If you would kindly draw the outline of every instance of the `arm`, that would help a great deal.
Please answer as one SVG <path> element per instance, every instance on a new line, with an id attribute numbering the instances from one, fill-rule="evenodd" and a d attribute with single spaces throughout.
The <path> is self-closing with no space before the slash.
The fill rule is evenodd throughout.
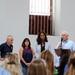
<path id="1" fill-rule="evenodd" d="M 3 49 L 3 44 L 1 44 L 0 47 L 0 57 L 1 57 L 1 53 Z M 4 58 L 0 58 L 1 62 L 2 60 L 3 62 Z"/>
<path id="2" fill-rule="evenodd" d="M 34 47 L 35 47 L 34 50 L 34 57 L 37 58 L 39 57 L 39 53 L 37 48 L 38 46 L 37 42 Z"/>
<path id="3" fill-rule="evenodd" d="M 34 59 L 34 50 L 32 48 L 32 55 L 33 57 L 31 63 Z"/>
<path id="4" fill-rule="evenodd" d="M 10 52 L 13 52 L 13 45 L 11 45 L 11 49 L 12 51 Z"/>
<path id="5" fill-rule="evenodd" d="M 73 51 L 75 51 L 75 43 L 73 43 Z"/>
<path id="6" fill-rule="evenodd" d="M 0 47 L 0 53 L 3 49 L 3 44 L 1 44 Z"/>
<path id="7" fill-rule="evenodd" d="M 49 42 L 48 41 L 48 46 L 50 52 L 51 50 L 51 46 Z"/>
<path id="8" fill-rule="evenodd" d="M 61 43 L 59 42 L 56 47 L 56 49 L 60 49 L 61 45 Z"/>
<path id="9" fill-rule="evenodd" d="M 59 67 L 60 63 L 60 57 L 55 54 L 54 55 L 54 65 L 55 67 Z"/>
<path id="10" fill-rule="evenodd" d="M 20 56 L 20 60 L 22 60 L 22 61 L 26 66 L 27 64 L 25 60 L 24 60 L 22 56 L 23 54 L 23 48 L 21 47 L 19 52 Z"/>
<path id="11" fill-rule="evenodd" d="M 5 58 L 0 58 L 1 61 L 4 61 Z"/>

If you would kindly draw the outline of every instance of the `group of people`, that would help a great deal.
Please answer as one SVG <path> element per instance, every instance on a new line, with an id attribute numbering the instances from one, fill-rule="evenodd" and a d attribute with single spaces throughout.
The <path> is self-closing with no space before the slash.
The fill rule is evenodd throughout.
<path id="1" fill-rule="evenodd" d="M 35 48 L 34 49 L 31 47 L 31 43 L 29 39 L 27 38 L 24 39 L 22 43 L 21 47 L 19 51 L 20 59 L 20 65 L 21 64 L 22 70 L 23 75 L 54 75 L 55 67 L 56 63 L 60 63 L 61 62 L 56 60 L 60 60 L 59 56 L 56 55 L 55 57 L 51 52 L 51 47 L 46 35 L 44 32 L 40 32 L 38 35 L 37 39 L 36 40 Z M 0 61 L 5 61 L 6 63 L 6 58 L 8 57 L 9 59 L 10 60 L 13 62 L 8 64 L 14 64 L 15 62 L 13 61 L 15 59 L 14 57 L 13 60 L 11 60 L 11 59 L 13 56 L 11 57 L 13 49 L 13 44 L 12 46 L 13 41 L 13 37 L 10 35 L 7 36 L 7 41 L 4 43 L 0 45 L 0 49 L 1 55 Z M 65 31 L 63 31 L 62 34 L 61 38 L 63 39 L 57 44 L 56 49 L 62 49 L 60 48 L 65 49 L 70 49 L 70 50 L 72 53 L 75 49 L 75 43 L 72 41 L 68 39 L 68 35 L 69 36 L 67 32 Z M 67 73 L 66 71 L 65 75 L 70 75 L 68 70 L 69 70 L 69 66 L 68 65 L 66 62 L 67 65 L 65 66 L 68 66 L 67 69 Z M 14 75 L 21 75 L 20 72 L 21 74 L 21 68 L 19 72 L 19 74 L 16 74 L 16 71 Z M 3 67 L 9 72 L 13 72 L 11 71 L 7 68 Z M 11 56 L 8 56 L 8 53 L 10 53 L 9 55 Z M 18 68 L 20 68 L 20 66 L 19 64 Z M 13 68 L 17 69 L 15 67 L 11 67 Z M 71 63 L 74 63 L 74 59 L 73 62 Z M 60 64 L 59 67 L 61 67 Z M 18 59 L 17 57 L 16 61 L 17 59 Z M 17 64 L 19 63 L 17 60 L 18 63 Z M 10 75 L 9 73 L 8 75 Z M 61 59 L 62 61 L 62 58 Z"/>

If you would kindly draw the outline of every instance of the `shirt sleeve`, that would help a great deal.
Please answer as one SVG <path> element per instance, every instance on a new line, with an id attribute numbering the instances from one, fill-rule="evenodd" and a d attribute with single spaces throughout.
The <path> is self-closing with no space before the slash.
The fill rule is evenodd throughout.
<path id="1" fill-rule="evenodd" d="M 57 56 L 55 53 L 54 58 L 54 65 L 55 67 L 59 67 L 60 61 L 60 56 Z"/>
<path id="2" fill-rule="evenodd" d="M 0 51 L 4 50 L 3 49 L 3 44 L 1 44 L 0 47 Z"/>
<path id="3" fill-rule="evenodd" d="M 34 57 L 37 58 L 39 57 L 39 53 L 37 49 L 38 44 L 36 43 L 38 42 L 36 42 L 34 50 Z"/>
<path id="4" fill-rule="evenodd" d="M 12 51 L 10 52 L 13 52 L 13 45 L 11 45 L 11 49 Z"/>
<path id="5" fill-rule="evenodd" d="M 51 46 L 49 42 L 48 41 L 49 51 L 51 51 Z"/>
<path id="6" fill-rule="evenodd" d="M 75 43 L 73 43 L 73 51 L 75 51 Z"/>
<path id="7" fill-rule="evenodd" d="M 11 75 L 10 72 L 9 72 L 5 70 L 2 75 Z"/>
<path id="8" fill-rule="evenodd" d="M 60 43 L 61 42 L 59 42 L 56 47 L 57 50 L 58 48 L 58 47 Z"/>
<path id="9" fill-rule="evenodd" d="M 1 67 L 0 68 L 0 75 L 11 75 L 11 73 L 7 71 L 7 70 Z"/>

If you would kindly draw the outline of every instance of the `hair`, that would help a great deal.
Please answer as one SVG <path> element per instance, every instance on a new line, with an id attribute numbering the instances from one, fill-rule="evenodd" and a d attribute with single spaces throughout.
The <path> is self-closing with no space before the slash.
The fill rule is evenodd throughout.
<path id="1" fill-rule="evenodd" d="M 54 58 L 52 53 L 48 50 L 45 50 L 41 53 L 40 58 L 45 60 L 47 64 L 48 74 L 49 75 L 53 75 L 54 69 Z"/>
<path id="2" fill-rule="evenodd" d="M 67 35 L 69 35 L 67 31 L 63 31 L 62 34 L 65 33 Z"/>
<path id="3" fill-rule="evenodd" d="M 27 75 L 47 75 L 46 70 L 46 68 L 43 61 L 41 59 L 37 59 L 33 61 L 28 68 L 28 70 Z"/>
<path id="4" fill-rule="evenodd" d="M 67 55 L 63 55 L 62 59 L 61 57 L 60 65 L 58 69 L 59 73 L 58 75 L 63 75 L 64 73 L 64 68 L 67 63 L 68 63 L 69 55 L 70 54 L 65 54 Z"/>
<path id="5" fill-rule="evenodd" d="M 12 35 L 8 35 L 7 37 L 7 41 L 10 37 L 11 38 L 13 39 Z"/>
<path id="6" fill-rule="evenodd" d="M 18 54 L 14 53 L 7 53 L 5 57 L 5 61 L 4 68 L 12 74 L 10 75 L 22 75 L 22 70 L 18 60 Z"/>
<path id="7" fill-rule="evenodd" d="M 27 38 L 25 38 L 22 43 L 22 47 L 25 48 L 26 46 L 25 47 L 25 42 L 28 41 L 29 42 L 29 46 L 27 47 L 31 48 L 31 44 L 29 39 Z"/>
<path id="8" fill-rule="evenodd" d="M 67 70 L 66 75 L 75 75 L 75 51 L 73 51 L 70 56 L 68 63 L 68 72 Z"/>
<path id="9" fill-rule="evenodd" d="M 43 33 L 45 36 L 45 42 L 48 42 L 46 34 L 43 32 L 40 32 L 38 35 L 37 39 L 37 43 L 40 44 L 41 44 L 42 41 L 40 37 L 41 33 Z"/>

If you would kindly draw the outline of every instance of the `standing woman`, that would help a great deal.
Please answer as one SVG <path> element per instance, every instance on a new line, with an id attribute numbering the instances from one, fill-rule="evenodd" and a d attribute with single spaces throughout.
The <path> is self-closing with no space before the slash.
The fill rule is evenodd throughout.
<path id="1" fill-rule="evenodd" d="M 51 50 L 50 43 L 48 42 L 46 34 L 44 32 L 40 32 L 38 35 L 37 39 L 36 42 L 37 40 L 35 47 L 35 52 L 34 50 L 35 56 L 35 58 L 38 58 L 40 54 L 43 50 L 49 50 L 50 51 Z"/>
<path id="2" fill-rule="evenodd" d="M 21 61 L 23 75 L 27 75 L 27 71 L 28 67 L 32 61 L 34 57 L 34 52 L 32 48 L 31 49 L 31 44 L 29 39 L 27 38 L 25 38 L 22 43 L 22 47 L 21 47 L 19 52 L 20 54 L 20 63 Z"/>

